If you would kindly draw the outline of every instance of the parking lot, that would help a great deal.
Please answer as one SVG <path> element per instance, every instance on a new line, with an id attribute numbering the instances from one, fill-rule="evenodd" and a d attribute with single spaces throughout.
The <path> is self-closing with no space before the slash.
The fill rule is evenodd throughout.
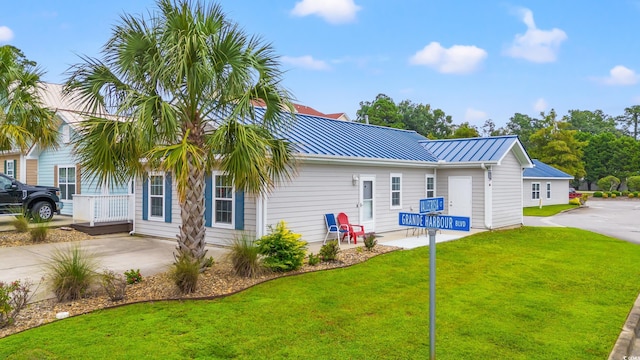
<path id="1" fill-rule="evenodd" d="M 573 227 L 591 231 L 628 241 L 640 244 L 640 199 L 630 199 L 626 198 L 616 199 L 606 199 L 590 198 L 585 207 L 558 214 L 554 216 L 545 218 L 533 217 L 525 217 L 525 225 L 536 226 L 558 226 Z"/>

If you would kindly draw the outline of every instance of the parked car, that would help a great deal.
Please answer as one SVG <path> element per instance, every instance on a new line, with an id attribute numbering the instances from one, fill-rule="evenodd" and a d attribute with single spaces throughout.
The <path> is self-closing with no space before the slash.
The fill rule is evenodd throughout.
<path id="1" fill-rule="evenodd" d="M 576 192 L 575 188 L 569 188 L 569 199 L 577 198 L 581 198 L 582 197 L 582 193 Z"/>
<path id="2" fill-rule="evenodd" d="M 4 174 L 0 174 L 0 216 L 11 215 L 19 215 L 21 210 L 24 215 L 31 217 L 37 221 L 50 221 L 55 213 L 59 215 L 63 205 L 59 200 L 60 191 L 58 187 L 42 186 L 36 186 L 24 184 Z"/>

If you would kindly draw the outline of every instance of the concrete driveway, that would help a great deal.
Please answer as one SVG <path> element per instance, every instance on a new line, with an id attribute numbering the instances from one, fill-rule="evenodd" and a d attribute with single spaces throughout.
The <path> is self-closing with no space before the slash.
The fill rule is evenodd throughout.
<path id="1" fill-rule="evenodd" d="M 164 272 L 173 261 L 173 255 L 176 245 L 176 241 L 171 240 L 132 236 L 126 234 L 103 235 L 92 240 L 72 243 L 42 244 L 16 247 L 0 248 L 0 280 L 4 282 L 29 279 L 35 284 L 39 282 L 45 273 L 45 267 L 53 252 L 57 249 L 64 250 L 78 244 L 85 251 L 93 256 L 99 265 L 99 272 L 106 268 L 119 273 L 132 269 L 140 269 L 143 276 Z M 220 260 L 226 252 L 223 248 L 208 246 L 207 256 L 213 256 L 215 260 Z M 54 297 L 43 283 L 38 289 L 33 300 Z"/>
<path id="2" fill-rule="evenodd" d="M 635 243 L 640 244 L 640 200 L 624 198 L 620 199 L 604 199 L 590 198 L 587 203 L 587 207 L 584 207 L 555 215 L 551 217 L 525 217 L 524 221 L 525 225 L 532 226 L 556 226 L 573 227 L 591 231 L 624 240 Z"/>

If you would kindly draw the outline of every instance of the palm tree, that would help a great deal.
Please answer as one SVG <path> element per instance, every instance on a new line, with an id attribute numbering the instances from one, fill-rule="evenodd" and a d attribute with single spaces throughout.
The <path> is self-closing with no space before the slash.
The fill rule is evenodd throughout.
<path id="1" fill-rule="evenodd" d="M 70 68 L 65 93 L 85 105 L 89 120 L 83 122 L 74 141 L 74 149 L 84 172 L 83 176 L 95 176 L 99 183 L 123 183 L 133 176 L 144 176 L 144 172 L 154 168 L 170 172 L 175 179 L 180 203 L 182 225 L 177 236 L 178 256 L 185 255 L 201 264 L 205 255 L 205 177 L 215 168 L 228 174 L 236 189 L 258 194 L 268 191 L 277 183 L 293 176 L 294 166 L 291 143 L 275 137 L 274 132 L 291 121 L 292 108 L 289 94 L 280 84 L 282 73 L 272 47 L 255 36 L 250 37 L 224 14 L 219 5 L 207 6 L 187 0 L 158 0 L 158 12 L 143 16 L 123 15 L 102 50 L 102 59 L 82 57 L 83 62 Z M 264 118 L 257 122 L 253 105 L 258 102 L 266 106 Z"/>
<path id="2" fill-rule="evenodd" d="M 30 145 L 37 144 L 44 148 L 57 147 L 57 125 L 52 111 L 46 109 L 40 98 L 42 94 L 42 86 L 40 79 L 43 73 L 37 66 L 35 62 L 27 60 L 23 53 L 18 49 L 9 45 L 0 46 L 0 151 L 20 149 L 24 153 Z"/>

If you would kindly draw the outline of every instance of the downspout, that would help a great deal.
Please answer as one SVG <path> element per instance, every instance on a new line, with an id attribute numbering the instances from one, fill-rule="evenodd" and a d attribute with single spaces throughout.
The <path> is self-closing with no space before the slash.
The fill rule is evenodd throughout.
<path id="1" fill-rule="evenodd" d="M 484 171 L 484 224 L 485 228 L 491 230 L 492 228 L 493 207 L 492 206 L 493 199 L 492 194 L 492 170 L 491 166 L 487 167 L 483 162 L 480 166 Z"/>

